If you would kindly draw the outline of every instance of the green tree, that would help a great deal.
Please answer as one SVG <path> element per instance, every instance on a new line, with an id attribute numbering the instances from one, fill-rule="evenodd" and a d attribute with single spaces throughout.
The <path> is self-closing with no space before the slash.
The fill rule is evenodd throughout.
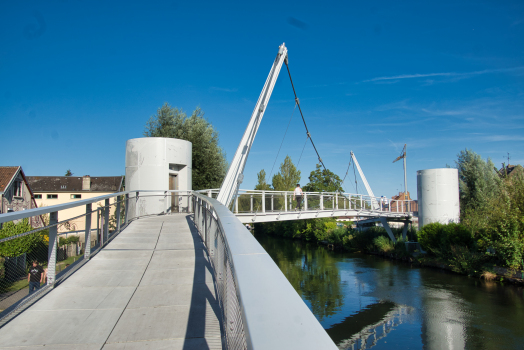
<path id="1" fill-rule="evenodd" d="M 256 187 L 255 185 L 255 190 L 271 190 L 271 185 L 269 185 L 266 181 L 266 173 L 264 169 L 262 169 L 257 175 L 258 181 Z"/>
<path id="2" fill-rule="evenodd" d="M 301 171 L 297 170 L 290 157 L 287 155 L 283 163 L 281 163 L 279 172 L 273 176 L 272 181 L 273 189 L 277 191 L 292 191 L 300 181 L 301 177 Z"/>
<path id="3" fill-rule="evenodd" d="M 146 124 L 143 135 L 147 137 L 159 137 L 174 138 L 186 140 L 192 142 L 192 186 L 194 190 L 220 187 L 227 170 L 227 163 L 224 150 L 219 146 L 219 135 L 208 120 L 204 117 L 204 113 L 198 106 L 189 117 L 181 110 L 177 108 L 173 108 L 166 102 L 162 107 L 158 109 L 156 115 L 153 115 Z"/>
<path id="4" fill-rule="evenodd" d="M 494 165 L 490 159 L 485 161 L 477 154 L 471 150 L 466 149 L 458 154 L 458 159 L 456 163 L 459 175 L 460 201 L 462 216 L 470 210 L 484 209 L 493 198 L 495 197 L 499 190 L 500 178 L 494 170 Z"/>
<path id="5" fill-rule="evenodd" d="M 70 169 L 68 169 L 65 174 L 65 176 L 72 176 L 73 174 Z"/>
<path id="6" fill-rule="evenodd" d="M 328 169 L 322 170 L 321 164 L 317 164 L 315 170 L 310 173 L 309 179 L 309 183 L 304 186 L 304 190 L 308 192 L 343 192 L 342 185 L 341 187 L 342 181 L 339 176 L 335 174 Z"/>
<path id="7" fill-rule="evenodd" d="M 31 253 L 44 244 L 45 246 L 44 231 L 40 231 L 35 233 L 31 234 L 15 239 L 6 242 L 0 243 L 0 256 L 5 257 L 15 257 L 25 253 Z M 28 219 L 24 219 L 16 224 L 13 221 L 5 223 L 0 231 L 0 239 L 1 239 L 13 236 L 33 230 L 33 227 L 29 224 Z"/>

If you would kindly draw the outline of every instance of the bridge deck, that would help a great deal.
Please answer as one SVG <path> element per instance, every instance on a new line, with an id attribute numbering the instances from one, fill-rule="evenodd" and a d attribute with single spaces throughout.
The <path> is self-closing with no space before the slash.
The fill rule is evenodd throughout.
<path id="1" fill-rule="evenodd" d="M 0 330 L 0 349 L 41 349 L 44 345 L 48 348 L 59 349 L 222 349 L 219 323 L 220 313 L 217 302 L 210 264 L 200 238 L 188 216 L 178 214 L 135 220 L 106 247 L 69 278 Z"/>

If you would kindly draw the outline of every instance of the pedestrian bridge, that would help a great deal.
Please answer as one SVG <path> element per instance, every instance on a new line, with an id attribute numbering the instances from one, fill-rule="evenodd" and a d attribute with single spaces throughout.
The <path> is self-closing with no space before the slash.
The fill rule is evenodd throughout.
<path id="1" fill-rule="evenodd" d="M 297 209 L 297 202 L 293 197 L 293 191 L 274 191 L 244 190 L 240 189 L 231 209 L 239 220 L 243 223 L 255 223 L 333 217 L 348 216 L 358 218 L 385 218 L 389 220 L 405 220 L 412 217 L 414 205 L 412 200 L 398 200 L 381 197 L 372 197 L 367 195 L 335 192 L 304 192 L 300 210 Z M 218 195 L 219 189 L 211 189 L 207 190 L 195 191 L 215 199 Z"/>
<path id="2" fill-rule="evenodd" d="M 143 216 L 130 214 L 131 202 L 139 203 L 144 193 L 124 192 L 53 206 L 0 215 L 0 223 L 46 214 L 50 214 L 48 255 L 42 264 L 48 269 L 47 284 L 0 313 L 0 349 L 39 349 L 45 347 L 55 349 L 262 349 L 337 349 L 333 342 L 271 258 L 233 213 L 214 199 L 195 192 L 178 191 L 177 195 L 188 199 L 187 213 L 166 211 L 153 215 Z M 76 218 L 58 220 L 61 211 L 76 206 L 86 206 L 85 250 L 83 257 L 60 273 L 57 269 L 57 225 Z M 115 206 L 116 230 L 109 231 L 109 220 L 104 221 L 96 245 L 91 247 L 91 216 L 101 211 L 100 216 L 108 219 L 111 206 Z M 1 244 L 39 233 L 43 228 L 38 229 L 0 240 Z M 150 191 L 148 197 L 168 198 L 167 193 Z M 106 200 L 106 206 L 92 210 L 91 205 L 101 200 Z M 117 198 L 113 204 L 108 204 L 111 197 Z"/>

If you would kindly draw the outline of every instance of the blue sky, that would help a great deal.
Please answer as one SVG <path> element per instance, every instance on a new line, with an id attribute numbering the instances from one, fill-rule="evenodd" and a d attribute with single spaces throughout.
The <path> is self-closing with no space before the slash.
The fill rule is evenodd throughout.
<path id="1" fill-rule="evenodd" d="M 403 188 L 402 162 L 392 163 L 406 142 L 408 149 L 408 190 L 416 194 L 416 170 L 452 166 L 458 153 L 467 147 L 500 165 L 509 151 L 512 163 L 524 163 L 524 1 L 485 2 L 481 1 L 405 1 L 397 3 L 388 1 L 190 2 L 168 1 L 133 2 L 4 0 L 0 2 L 0 115 L 3 150 L 0 156 L 0 165 L 22 165 L 27 175 L 63 175 L 68 168 L 76 175 L 119 175 L 125 173 L 125 140 L 142 136 L 146 121 L 165 101 L 190 113 L 198 105 L 220 133 L 220 143 L 231 160 L 280 45 L 284 41 L 289 51 L 290 69 L 311 135 L 327 167 L 343 178 L 353 149 L 376 195 L 393 195 Z M 277 83 L 247 163 L 243 188 L 253 188 L 260 168 L 270 173 L 287 125 L 294 110 L 294 98 L 285 68 Z M 287 154 L 298 164 L 306 134 L 298 113 L 294 113 L 273 174 Z M 307 144 L 299 165 L 304 185 L 317 160 L 312 147 Z M 345 180 L 346 190 L 355 192 L 352 171 Z"/>

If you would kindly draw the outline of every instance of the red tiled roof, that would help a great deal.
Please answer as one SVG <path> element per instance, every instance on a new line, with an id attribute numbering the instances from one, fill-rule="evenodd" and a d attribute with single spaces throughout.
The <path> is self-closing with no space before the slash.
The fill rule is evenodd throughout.
<path id="1" fill-rule="evenodd" d="M 32 188 L 33 192 L 77 192 L 82 191 L 82 187 L 83 177 L 69 176 L 27 176 L 27 180 Z M 103 177 L 90 177 L 90 188 L 89 192 L 117 192 L 122 189 L 123 181 L 123 176 L 107 176 Z"/>
<path id="2" fill-rule="evenodd" d="M 0 169 L 0 192 L 4 192 L 5 191 L 7 186 L 10 182 L 13 177 L 16 173 L 19 167 L 17 166 L 1 166 Z"/>

